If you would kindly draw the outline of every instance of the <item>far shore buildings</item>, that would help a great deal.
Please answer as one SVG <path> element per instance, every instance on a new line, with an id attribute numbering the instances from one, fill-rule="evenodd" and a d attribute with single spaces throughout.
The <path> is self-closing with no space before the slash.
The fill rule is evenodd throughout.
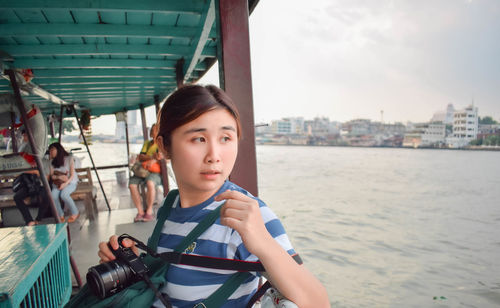
<path id="1" fill-rule="evenodd" d="M 373 121 L 366 119 L 354 119 L 344 123 L 334 122 L 325 117 L 317 117 L 312 120 L 306 120 L 302 117 L 292 117 L 272 121 L 269 125 L 265 124 L 256 126 L 256 143 L 261 144 L 284 144 L 307 145 L 338 145 L 366 147 L 370 146 L 391 147 L 406 147 L 417 148 L 421 147 L 440 148 L 461 148 L 469 146 L 474 139 L 481 138 L 486 138 L 492 135 L 500 135 L 500 124 L 479 125 L 478 108 L 471 105 L 457 111 L 452 104 L 448 104 L 445 111 L 439 111 L 434 114 L 431 121 L 423 123 L 413 123 L 409 122 L 405 125 L 401 123 L 388 123 Z"/>

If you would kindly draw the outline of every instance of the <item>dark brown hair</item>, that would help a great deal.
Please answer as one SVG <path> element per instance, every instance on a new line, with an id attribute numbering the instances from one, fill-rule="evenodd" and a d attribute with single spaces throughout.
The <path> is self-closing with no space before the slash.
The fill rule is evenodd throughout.
<path id="1" fill-rule="evenodd" d="M 69 154 L 63 147 L 60 143 L 56 142 L 53 142 L 49 147 L 49 153 L 51 149 L 54 148 L 57 150 L 57 154 L 55 158 L 52 161 L 52 165 L 56 168 L 60 167 L 64 165 L 64 158 L 67 156 L 69 156 Z"/>
<path id="2" fill-rule="evenodd" d="M 169 96 L 159 112 L 157 122 L 158 126 L 159 124 L 157 137 L 162 137 L 163 147 L 169 152 L 171 148 L 171 135 L 174 130 L 179 127 L 194 120 L 207 112 L 217 109 L 226 109 L 235 119 L 238 139 L 241 135 L 241 125 L 238 111 L 233 101 L 224 91 L 217 87 L 212 85 L 203 86 L 199 85 L 186 85 L 173 93 Z"/>

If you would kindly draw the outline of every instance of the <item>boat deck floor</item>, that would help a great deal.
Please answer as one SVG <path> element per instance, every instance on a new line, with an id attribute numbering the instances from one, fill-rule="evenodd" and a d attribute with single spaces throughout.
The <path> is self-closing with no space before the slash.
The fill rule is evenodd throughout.
<path id="1" fill-rule="evenodd" d="M 146 242 L 154 227 L 156 221 L 134 223 L 134 217 L 138 213 L 131 199 L 129 190 L 127 186 L 119 186 L 116 181 L 111 180 L 102 182 L 111 210 L 109 212 L 98 182 L 94 185 L 98 188 L 97 199 L 98 214 L 97 218 L 91 221 L 86 216 L 83 201 L 77 201 L 76 204 L 80 211 L 81 215 L 75 222 L 69 224 L 70 236 L 70 254 L 74 259 L 83 283 L 87 282 L 85 277 L 89 267 L 93 266 L 98 264 L 99 258 L 97 254 L 99 242 L 106 241 L 111 235 L 115 234 L 119 235 L 125 233 L 132 235 L 142 241 Z M 160 188 L 157 192 L 159 196 L 153 207 L 155 215 L 163 197 L 163 193 Z M 52 218 L 43 219 L 41 223 L 54 223 Z M 73 287 L 77 285 L 75 277 L 72 272 Z"/>
<path id="2" fill-rule="evenodd" d="M 99 185 L 95 185 L 98 189 L 97 200 L 98 214 L 96 219 L 91 221 L 84 216 L 86 215 L 80 215 L 79 219 L 73 223 L 69 224 L 71 239 L 70 252 L 78 268 L 83 284 L 86 281 L 85 276 L 89 267 L 93 266 L 98 264 L 99 258 L 97 255 L 99 241 L 105 241 L 113 234 L 119 235 L 125 233 L 129 234 L 144 242 L 146 242 L 154 227 L 156 221 L 134 223 L 134 217 L 138 213 L 131 199 L 128 187 L 119 185 L 114 181 L 103 181 L 103 187 L 111 209 L 109 212 Z M 157 201 L 154 205 L 155 215 L 164 193 L 159 189 Z M 84 208 L 83 203 L 77 205 L 84 214 Z M 73 285 L 77 285 L 73 274 Z"/>

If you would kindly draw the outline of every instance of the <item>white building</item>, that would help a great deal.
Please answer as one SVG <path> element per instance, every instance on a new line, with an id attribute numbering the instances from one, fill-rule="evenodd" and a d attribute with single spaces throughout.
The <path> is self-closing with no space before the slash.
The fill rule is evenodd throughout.
<path id="1" fill-rule="evenodd" d="M 422 136 L 422 146 L 433 146 L 443 144 L 445 143 L 446 131 L 446 124 L 442 123 L 430 123 L 425 126 L 424 132 Z"/>
<path id="2" fill-rule="evenodd" d="M 443 123 L 416 123 L 410 131 L 405 134 L 403 141 L 403 147 L 437 147 L 445 143 L 446 129 L 446 125 Z"/>
<path id="3" fill-rule="evenodd" d="M 462 110 L 454 111 L 453 130 L 453 134 L 451 138 L 448 138 L 447 143 L 450 145 L 448 146 L 457 148 L 466 146 L 473 140 L 477 138 L 478 130 L 478 108 L 471 105 Z"/>
<path id="4" fill-rule="evenodd" d="M 326 136 L 329 134 L 330 130 L 330 122 L 329 118 L 325 117 L 316 117 L 312 120 L 307 120 L 303 122 L 304 131 L 309 135 L 318 136 Z"/>
<path id="5" fill-rule="evenodd" d="M 276 120 L 272 121 L 271 126 L 271 132 L 275 134 L 302 134 L 304 131 L 304 120 L 301 116 L 296 118 L 284 118 L 280 120 Z"/>

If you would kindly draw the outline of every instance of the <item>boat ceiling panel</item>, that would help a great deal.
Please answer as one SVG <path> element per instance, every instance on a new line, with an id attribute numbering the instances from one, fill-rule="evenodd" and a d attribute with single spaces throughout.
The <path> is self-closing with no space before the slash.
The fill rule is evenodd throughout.
<path id="1" fill-rule="evenodd" d="M 59 97 L 69 103 L 76 103 L 80 109 L 89 108 L 92 115 L 110 114 L 127 109 L 138 109 L 140 104 L 146 106 L 153 105 L 155 94 L 162 100 L 176 88 L 176 66 L 180 59 L 184 59 L 184 83 L 194 82 L 204 75 L 216 59 L 217 33 L 214 18 L 214 0 L 143 0 L 139 1 L 133 0 L 53 0 L 49 1 L 33 0 L 0 0 L 0 55 L 10 55 L 14 60 L 0 59 L 2 68 L 31 69 L 34 76 L 29 86 L 23 84 L 22 94 L 28 99 L 38 104 L 45 113 L 59 113 L 60 105 L 26 91 L 33 85 Z M 0 93 L 12 91 L 4 75 L 0 82 Z M 248 5 L 253 8 L 258 1 L 251 0 Z"/>

